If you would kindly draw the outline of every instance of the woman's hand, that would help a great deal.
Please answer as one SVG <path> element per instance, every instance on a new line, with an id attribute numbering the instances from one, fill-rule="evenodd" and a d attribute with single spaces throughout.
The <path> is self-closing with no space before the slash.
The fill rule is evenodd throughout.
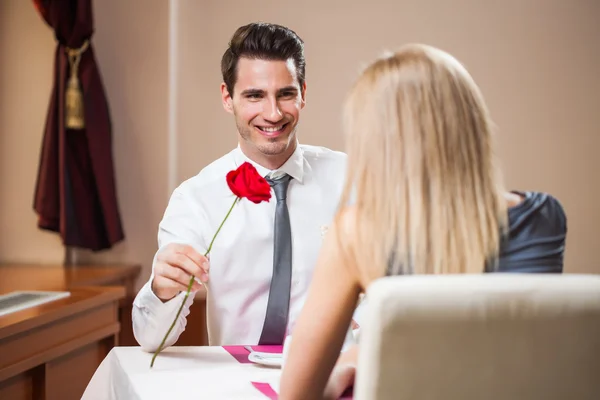
<path id="1" fill-rule="evenodd" d="M 324 393 L 324 399 L 339 399 L 346 390 L 354 384 L 358 352 L 358 345 L 353 345 L 347 350 L 341 353 L 331 374 Z"/>
<path id="2" fill-rule="evenodd" d="M 337 364 L 333 370 L 326 386 L 323 398 L 327 400 L 338 400 L 346 390 L 354 384 L 355 374 L 356 369 L 354 364 Z"/>

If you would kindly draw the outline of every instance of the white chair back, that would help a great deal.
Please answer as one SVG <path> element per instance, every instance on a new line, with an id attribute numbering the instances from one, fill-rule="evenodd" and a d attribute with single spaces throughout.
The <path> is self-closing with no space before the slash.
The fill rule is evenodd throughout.
<path id="1" fill-rule="evenodd" d="M 470 399 L 479 400 L 522 399 L 533 400 L 600 399 L 600 276 L 592 275 L 509 274 L 481 274 L 477 275 L 416 276 L 386 277 L 374 282 L 367 290 L 367 306 L 361 328 L 359 361 L 354 392 L 356 400 L 381 400 Z"/>

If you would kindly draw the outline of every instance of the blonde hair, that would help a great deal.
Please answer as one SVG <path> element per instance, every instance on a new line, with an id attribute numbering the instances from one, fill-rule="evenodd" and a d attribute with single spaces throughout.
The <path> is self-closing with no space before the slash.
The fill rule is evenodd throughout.
<path id="1" fill-rule="evenodd" d="M 354 202 L 353 236 L 342 246 L 351 250 L 358 265 L 376 269 L 388 267 L 389 274 L 413 273 L 418 274 L 481 273 L 488 262 L 495 264 L 507 219 L 506 204 L 501 176 L 493 152 L 491 121 L 480 91 L 464 67 L 450 55 L 438 49 L 423 45 L 408 45 L 393 54 L 378 59 L 364 71 L 351 89 L 344 108 L 344 127 L 347 135 L 348 175 L 341 201 L 342 207 Z"/>

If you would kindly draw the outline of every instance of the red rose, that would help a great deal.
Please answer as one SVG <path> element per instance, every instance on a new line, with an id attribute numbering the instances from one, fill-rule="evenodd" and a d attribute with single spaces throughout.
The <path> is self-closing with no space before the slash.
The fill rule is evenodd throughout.
<path id="1" fill-rule="evenodd" d="M 257 204 L 263 201 L 269 201 L 271 197 L 271 187 L 264 177 L 260 175 L 252 164 L 248 162 L 245 162 L 235 170 L 229 172 L 226 177 L 227 184 L 233 193 L 240 198 L 245 198 Z"/>

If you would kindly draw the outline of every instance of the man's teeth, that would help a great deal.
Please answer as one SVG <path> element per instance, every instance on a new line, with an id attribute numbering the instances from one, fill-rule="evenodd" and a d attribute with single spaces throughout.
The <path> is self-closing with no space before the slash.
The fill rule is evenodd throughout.
<path id="1" fill-rule="evenodd" d="M 275 127 L 261 127 L 260 129 L 265 132 L 275 132 L 281 130 L 283 127 L 283 125 Z"/>

